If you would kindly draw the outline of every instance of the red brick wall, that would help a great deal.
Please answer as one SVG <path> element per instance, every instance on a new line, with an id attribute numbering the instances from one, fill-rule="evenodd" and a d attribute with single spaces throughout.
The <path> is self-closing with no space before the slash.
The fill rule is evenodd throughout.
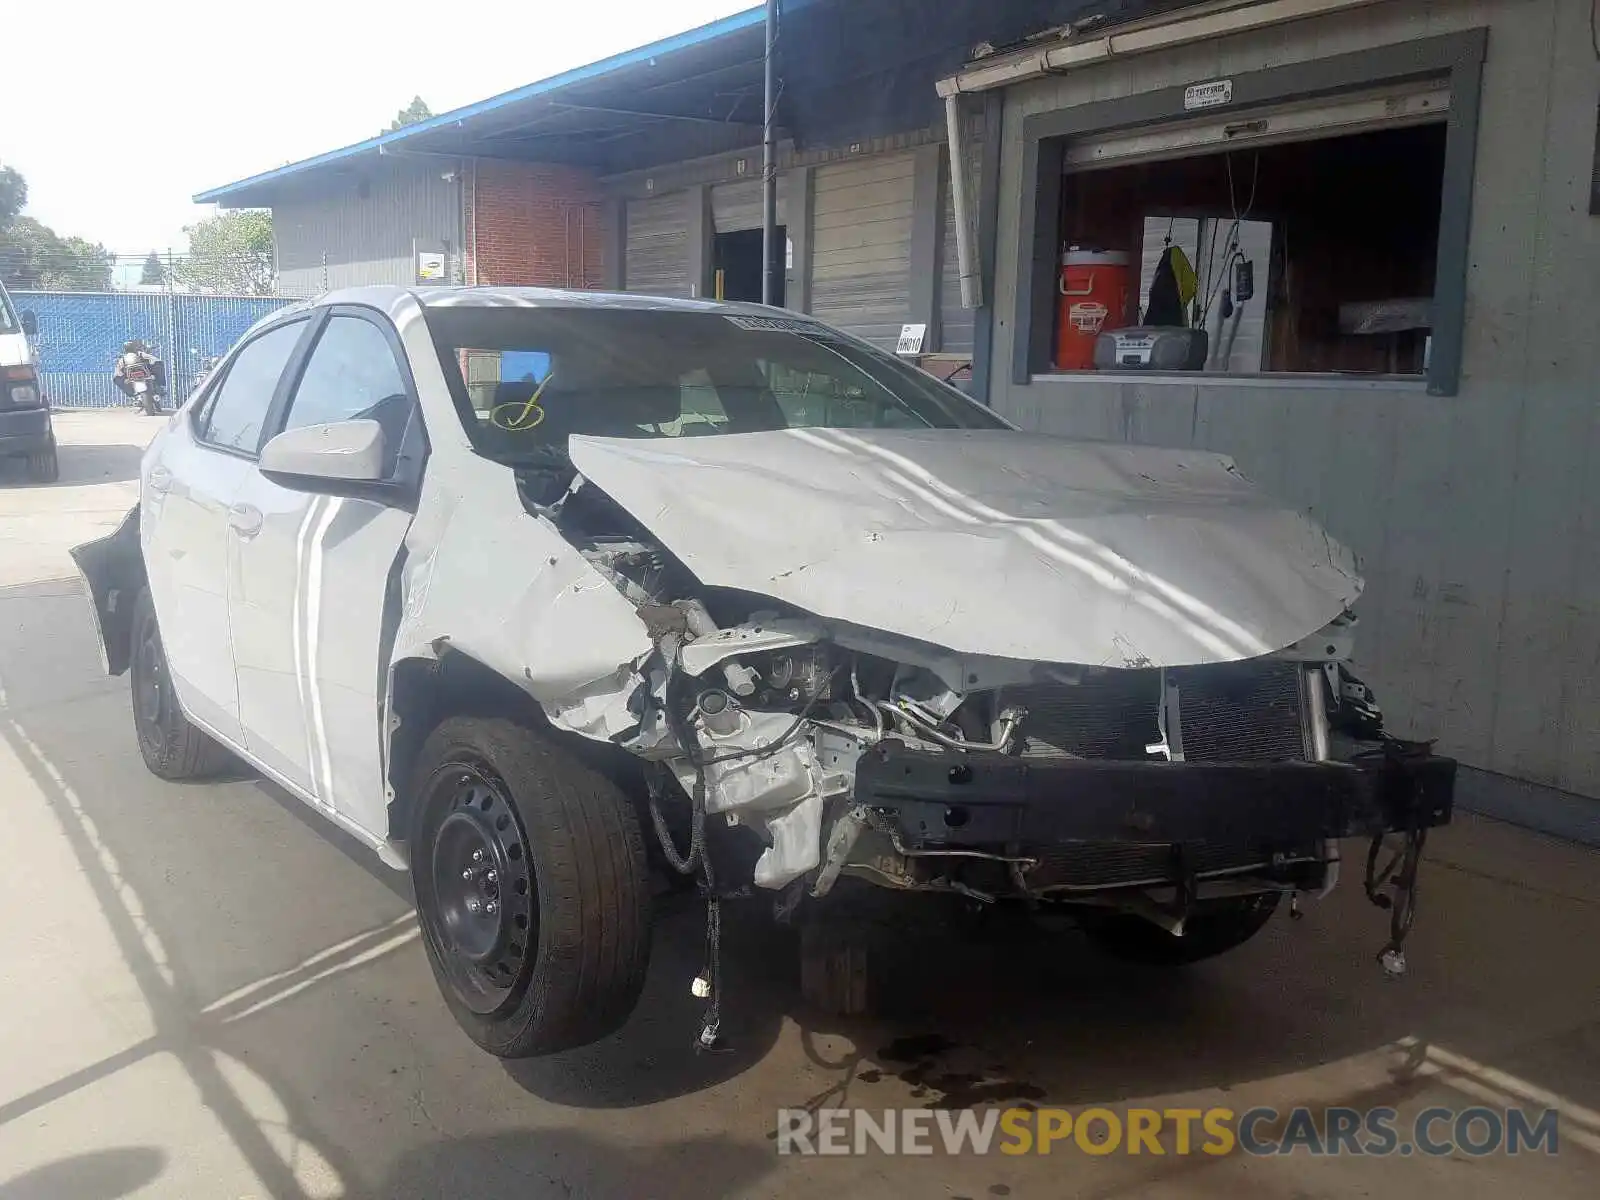
<path id="1" fill-rule="evenodd" d="M 578 168 L 479 159 L 468 205 L 467 276 L 470 283 L 582 288 L 599 288 L 604 280 L 600 193 L 593 176 Z"/>

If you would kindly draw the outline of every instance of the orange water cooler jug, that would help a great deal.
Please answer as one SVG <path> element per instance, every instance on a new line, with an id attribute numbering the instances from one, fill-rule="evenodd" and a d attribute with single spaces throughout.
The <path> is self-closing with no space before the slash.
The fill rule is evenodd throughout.
<path id="1" fill-rule="evenodd" d="M 1058 283 L 1059 300 L 1054 361 L 1057 368 L 1063 370 L 1094 370 L 1094 342 L 1101 332 L 1126 326 L 1131 271 L 1129 255 L 1119 251 L 1089 250 L 1073 247 L 1063 252 Z"/>

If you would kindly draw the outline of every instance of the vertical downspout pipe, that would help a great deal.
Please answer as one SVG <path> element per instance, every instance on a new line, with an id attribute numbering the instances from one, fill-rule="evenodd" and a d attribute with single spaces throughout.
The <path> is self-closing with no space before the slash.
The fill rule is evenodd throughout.
<path id="1" fill-rule="evenodd" d="M 765 19 L 764 123 L 762 164 L 763 242 L 762 304 L 774 304 L 776 293 L 776 213 L 777 209 L 776 174 L 775 71 L 774 50 L 777 38 L 778 16 L 778 0 L 766 0 Z"/>
<path id="2" fill-rule="evenodd" d="M 478 178 L 478 158 L 474 155 L 472 162 L 470 209 L 470 241 L 471 267 L 469 283 L 474 286 L 480 283 L 478 247 L 478 211 L 477 200 Z"/>
<path id="3" fill-rule="evenodd" d="M 467 209 L 467 179 L 468 163 L 465 158 L 460 158 L 456 167 L 457 241 L 458 269 L 451 281 L 464 286 L 469 283 L 468 263 L 469 253 L 468 241 L 469 225 Z"/>
<path id="4" fill-rule="evenodd" d="M 956 238 L 961 304 L 964 309 L 973 310 L 981 307 L 982 299 L 975 241 L 969 219 L 970 209 L 967 174 L 965 168 L 967 157 L 960 112 L 960 93 L 953 92 L 945 97 L 950 183 Z"/>

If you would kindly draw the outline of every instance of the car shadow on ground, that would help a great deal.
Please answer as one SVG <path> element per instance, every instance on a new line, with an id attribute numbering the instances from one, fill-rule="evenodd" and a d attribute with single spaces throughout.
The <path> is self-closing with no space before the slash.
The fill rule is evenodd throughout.
<path id="1" fill-rule="evenodd" d="M 830 1080 L 827 1087 L 779 1101 L 795 1107 L 914 1105 L 957 1109 L 992 1104 L 1105 1104 L 1211 1088 L 1229 1090 L 1361 1055 L 1413 1038 L 1517 1070 L 1585 1105 L 1600 1105 L 1600 1078 L 1590 1078 L 1600 1052 L 1600 1026 L 1569 991 L 1554 1027 L 1518 1024 L 1526 1009 L 1509 989 L 1486 995 L 1472 963 L 1478 953 L 1494 953 L 1506 981 L 1528 974 L 1507 962 L 1510 955 L 1540 974 L 1543 952 L 1519 941 L 1510 913 L 1483 921 L 1465 938 L 1460 923 L 1480 902 L 1462 903 L 1473 884 L 1444 865 L 1429 865 L 1424 878 L 1434 923 L 1412 941 L 1413 974 L 1400 982 L 1385 979 L 1374 958 L 1387 932 L 1386 915 L 1368 904 L 1356 879 L 1301 921 L 1280 912 L 1256 940 L 1218 959 L 1179 969 L 1121 964 L 1096 951 L 1070 922 L 1013 908 L 977 909 L 932 902 L 885 947 L 874 944 L 880 988 L 871 1017 L 837 1017 L 818 1012 L 800 996 L 796 935 L 752 904 L 725 916 L 727 979 L 722 1012 L 730 1052 L 719 1060 L 691 1049 L 701 1005 L 687 989 L 700 963 L 699 911 L 682 909 L 662 923 L 645 1001 L 621 1033 L 584 1050 L 506 1067 L 517 1084 L 544 1099 L 579 1107 L 633 1107 L 713 1085 L 760 1063 L 785 1020 L 794 1022 L 805 1057 Z"/>
<path id="2" fill-rule="evenodd" d="M 421 1146 L 407 1153 L 375 1194 L 389 1200 L 439 1200 L 443 1197 L 469 1197 L 473 1200 L 569 1200 L 573 1197 L 650 1197 L 654 1200 L 708 1200 L 750 1194 L 750 1188 L 778 1164 L 770 1149 L 717 1136 L 694 1137 L 659 1146 L 635 1147 L 573 1129 L 514 1132 L 449 1140 Z"/>
<path id="3" fill-rule="evenodd" d="M 138 478 L 144 447 L 133 445 L 82 445 L 59 443 L 58 448 L 59 478 L 47 485 L 29 480 L 25 458 L 0 459 L 0 486 L 24 485 L 46 489 L 102 483 L 132 482 Z"/>
<path id="4" fill-rule="evenodd" d="M 775 923 L 759 901 L 725 903 L 722 952 L 723 986 L 719 1048 L 707 1052 L 696 1045 L 708 1002 L 692 995 L 692 982 L 705 966 L 705 909 L 694 892 L 677 892 L 657 897 L 655 934 L 647 983 L 634 1014 L 619 1032 L 592 1045 L 561 1054 L 505 1063 L 506 1074 L 520 1087 L 543 1100 L 583 1108 L 633 1108 L 692 1094 L 743 1074 L 769 1054 L 798 989 L 797 944 L 793 931 Z"/>
<path id="5" fill-rule="evenodd" d="M 872 1017 L 838 1017 L 816 1011 L 799 993 L 799 932 L 772 919 L 760 899 L 724 905 L 722 1054 L 700 1052 L 694 1045 L 705 1002 L 692 996 L 689 985 L 704 963 L 704 912 L 694 896 L 676 897 L 659 917 L 649 980 L 636 1013 L 619 1033 L 589 1047 L 555 1056 L 505 1064 L 515 1083 L 544 1100 L 584 1108 L 630 1108 L 693 1093 L 741 1074 L 765 1058 L 786 1018 L 795 1024 L 810 1063 L 835 1077 L 827 1090 L 792 1098 L 796 1107 L 868 1103 L 872 1084 L 899 1079 L 901 1100 L 952 1109 L 994 1102 L 1074 1102 L 1178 1091 L 1279 1074 L 1374 1048 L 1413 1031 L 1404 1007 L 1330 1025 L 1320 1017 L 1310 978 L 1256 996 L 1233 978 L 1254 958 L 1275 975 L 1269 956 L 1247 948 L 1234 963 L 1216 962 L 1185 970 L 1138 968 L 1107 960 L 1070 927 L 1039 921 L 1019 908 L 970 912 L 937 898 L 890 905 L 908 917 L 888 945 L 873 944 L 878 989 Z M 1318 983 L 1355 990 L 1379 986 L 1375 965 L 1357 964 L 1341 978 L 1308 963 Z M 1284 1014 L 1282 993 L 1304 989 L 1307 1003 Z"/>

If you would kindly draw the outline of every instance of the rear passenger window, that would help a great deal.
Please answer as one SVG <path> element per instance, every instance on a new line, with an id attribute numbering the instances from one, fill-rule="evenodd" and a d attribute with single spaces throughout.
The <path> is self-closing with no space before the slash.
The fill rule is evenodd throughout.
<path id="1" fill-rule="evenodd" d="M 358 317 L 335 315 L 328 321 L 317 341 L 288 410 L 284 429 L 356 419 L 376 420 L 384 431 L 386 476 L 392 475 L 412 408 L 407 387 L 387 337 L 376 324 Z"/>
<path id="2" fill-rule="evenodd" d="M 234 358 L 202 418 L 199 433 L 202 440 L 224 448 L 255 454 L 259 448 L 263 427 L 278 383 L 304 328 L 304 320 L 277 327 L 245 345 Z"/>

